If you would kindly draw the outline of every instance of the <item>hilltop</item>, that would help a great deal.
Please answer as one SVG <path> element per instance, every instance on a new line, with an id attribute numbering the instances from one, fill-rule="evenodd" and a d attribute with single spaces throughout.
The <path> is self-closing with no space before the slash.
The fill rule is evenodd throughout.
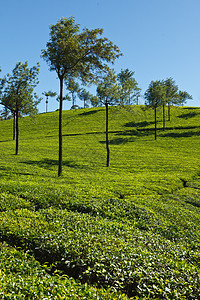
<path id="1" fill-rule="evenodd" d="M 12 138 L 12 120 L 0 121 L 0 208 L 1 212 L 0 223 L 0 256 L 3 260 L 0 264 L 0 271 L 3 275 L 0 285 L 0 295 L 20 295 L 33 299 L 34 292 L 38 299 L 60 297 L 78 299 L 99 299 L 125 299 L 129 297 L 145 299 L 199 299 L 200 281 L 199 275 L 200 217 L 200 152 L 200 108 L 184 107 L 171 107 L 171 121 L 166 121 L 166 130 L 162 130 L 162 112 L 158 111 L 158 139 L 154 141 L 154 111 L 143 106 L 131 106 L 109 108 L 110 167 L 106 168 L 105 129 L 105 108 L 94 108 L 63 111 L 63 177 L 57 178 L 58 154 L 58 112 L 45 113 L 32 117 L 20 118 L 19 156 L 14 155 L 14 142 Z M 9 263 L 9 257 L 13 258 L 13 263 Z M 69 275 L 70 280 L 62 275 Z M 37 277 L 38 283 L 33 282 Z"/>

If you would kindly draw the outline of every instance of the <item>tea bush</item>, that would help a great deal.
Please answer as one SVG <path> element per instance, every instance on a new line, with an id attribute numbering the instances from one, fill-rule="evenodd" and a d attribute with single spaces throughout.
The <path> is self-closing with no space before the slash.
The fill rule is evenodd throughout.
<path id="1" fill-rule="evenodd" d="M 58 126 L 58 113 L 41 114 L 33 118 L 27 117 L 19 119 L 20 125 L 19 156 L 13 155 L 15 143 L 12 139 L 12 120 L 1 121 L 0 134 L 0 228 L 0 273 L 0 296 L 5 299 L 124 299 L 128 297 L 134 299 L 199 299 L 200 283 L 199 257 L 200 245 L 200 176 L 199 108 L 171 107 L 171 121 L 166 122 L 166 131 L 162 130 L 162 110 L 158 111 L 158 140 L 154 141 L 153 111 L 141 106 L 109 107 L 110 168 L 106 168 L 105 132 L 105 108 L 63 111 L 63 177 L 57 178 Z"/>
<path id="2" fill-rule="evenodd" d="M 52 275 L 48 274 L 48 267 L 42 267 L 33 257 L 22 251 L 18 250 L 4 243 L 0 245 L 0 295 L 1 299 L 122 299 L 127 299 L 126 296 L 112 291 L 100 289 L 82 283 L 82 285 L 71 278 L 57 274 Z"/>
<path id="3" fill-rule="evenodd" d="M 87 215 L 54 209 L 31 212 L 24 209 L 13 212 L 1 213 L 0 233 L 2 238 L 11 244 L 16 244 L 21 247 L 32 252 L 41 263 L 47 262 L 54 267 L 78 279 L 83 282 L 96 283 L 100 286 L 111 287 L 124 292 L 130 296 L 136 296 L 163 297 L 167 299 L 174 299 L 182 297 L 182 299 L 190 299 L 191 291 L 193 296 L 197 297 L 199 293 L 199 269 L 198 265 L 199 249 L 199 239 L 195 249 L 190 249 L 186 243 L 176 243 L 160 236 L 151 231 L 143 232 L 133 226 L 124 224 L 125 223 L 105 220 L 101 218 L 94 218 Z M 159 278 L 163 278 L 164 281 L 160 281 Z"/>

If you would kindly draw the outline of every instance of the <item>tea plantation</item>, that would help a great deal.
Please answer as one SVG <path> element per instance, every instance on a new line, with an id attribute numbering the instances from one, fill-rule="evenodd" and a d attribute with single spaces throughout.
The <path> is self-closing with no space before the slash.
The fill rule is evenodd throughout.
<path id="1" fill-rule="evenodd" d="M 141 106 L 129 106 L 125 107 L 109 107 L 110 168 L 106 168 L 105 122 L 105 108 L 99 108 L 63 111 L 63 177 L 57 177 L 58 159 L 58 111 L 20 119 L 19 155 L 15 156 L 15 143 L 12 139 L 12 120 L 0 121 L 0 299 L 7 299 L 200 299 L 200 137 L 200 108 L 171 107 L 171 120 L 166 122 L 166 130 L 162 130 L 162 111 L 158 112 L 158 138 L 154 140 L 154 121 L 153 111 Z"/>

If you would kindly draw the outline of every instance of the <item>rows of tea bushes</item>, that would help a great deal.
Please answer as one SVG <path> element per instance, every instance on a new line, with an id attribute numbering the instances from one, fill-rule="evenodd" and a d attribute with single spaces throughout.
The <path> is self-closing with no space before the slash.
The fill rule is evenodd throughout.
<path id="1" fill-rule="evenodd" d="M 108 290 L 99 289 L 83 284 L 82 285 L 71 278 L 63 275 L 56 274 L 50 275 L 48 272 L 48 267 L 43 266 L 43 269 L 41 266 L 32 256 L 8 245 L 5 242 L 0 244 L 0 298 L 3 299 L 72 299 L 119 299 L 124 300 L 128 298 L 124 295 Z"/>
<path id="2" fill-rule="evenodd" d="M 172 107 L 171 121 L 166 121 L 166 131 L 162 130 L 162 112 L 158 110 L 158 139 L 154 142 L 153 121 L 153 111 L 139 106 L 111 107 L 109 111 L 110 168 L 106 169 L 105 132 L 105 109 L 101 108 L 63 112 L 63 177 L 57 178 L 58 142 L 58 113 L 41 114 L 33 119 L 28 117 L 20 119 L 20 131 L 19 156 L 13 155 L 15 143 L 12 139 L 12 120 L 1 121 L 0 129 L 0 298 L 5 299 L 138 299 L 173 299 L 198 300 L 200 292 L 200 181 L 199 173 L 200 159 L 199 121 L 200 109 Z"/>
<path id="3" fill-rule="evenodd" d="M 87 214 L 83 214 L 72 212 L 65 210 L 51 209 L 35 212 L 25 209 L 19 209 L 14 211 L 2 212 L 0 218 L 0 235 L 2 240 L 6 240 L 9 244 L 16 245 L 33 254 L 38 261 L 43 264 L 46 262 L 53 273 L 54 268 L 77 279 L 83 283 L 96 284 L 100 287 L 107 287 L 122 291 L 131 297 L 135 296 L 144 297 L 147 295 L 151 298 L 178 299 L 197 299 L 199 292 L 199 286 L 200 282 L 198 261 L 199 253 L 197 245 L 193 250 L 187 248 L 187 243 L 176 243 L 165 238 L 151 231 L 142 231 L 133 225 L 107 220 L 100 217 L 91 217 Z"/>
<path id="4" fill-rule="evenodd" d="M 95 217 L 99 216 L 106 219 L 118 221 L 133 225 L 142 230 L 151 230 L 169 239 L 178 241 L 186 239 L 193 240 L 198 232 L 199 224 L 199 190 L 195 187 L 198 183 L 198 179 L 188 182 L 188 187 L 177 189 L 174 193 L 161 195 L 147 195 L 125 196 L 119 195 L 118 198 L 98 197 L 70 197 L 65 189 L 56 189 L 40 187 L 36 186 L 32 187 L 28 185 L 22 186 L 16 186 L 14 183 L 6 186 L 1 185 L 0 204 L 0 211 L 6 211 L 21 208 L 25 208 L 32 210 L 44 209 L 49 207 L 88 214 Z"/>
<path id="5" fill-rule="evenodd" d="M 144 297 L 148 294 L 150 298 L 156 297 L 170 299 L 197 299 L 200 284 L 199 271 L 199 256 L 200 242 L 198 178 L 187 183 L 187 187 L 178 189 L 171 195 L 142 195 L 133 197 L 127 196 L 120 198 L 98 198 L 86 199 L 74 198 L 70 200 L 57 190 L 44 190 L 44 202 L 37 189 L 27 190 L 12 184 L 7 186 L 8 191 L 2 184 L 0 198 L 0 236 L 10 244 L 31 252 L 41 264 L 48 263 L 51 270 L 59 270 L 85 283 L 112 288 L 123 291 L 131 297 Z M 41 205 L 35 206 L 35 200 Z"/>

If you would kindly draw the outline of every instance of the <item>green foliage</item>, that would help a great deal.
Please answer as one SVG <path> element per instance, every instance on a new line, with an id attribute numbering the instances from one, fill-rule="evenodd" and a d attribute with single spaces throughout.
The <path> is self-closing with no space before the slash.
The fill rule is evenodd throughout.
<path id="1" fill-rule="evenodd" d="M 44 265 L 43 267 L 31 256 L 23 252 L 9 246 L 5 243 L 0 244 L 0 293 L 1 299 L 122 299 L 128 299 L 125 295 L 120 294 L 107 290 L 100 289 L 84 284 L 82 285 L 71 278 L 54 273 L 53 276 L 48 273 L 48 267 Z"/>
<path id="2" fill-rule="evenodd" d="M 1 80 L 2 91 L 1 100 L 1 105 L 3 105 L 13 112 L 20 112 L 25 115 L 33 113 L 37 111 L 37 105 L 40 100 L 34 92 L 34 89 L 38 83 L 39 65 L 29 68 L 27 62 L 24 63 L 18 62 L 12 72 L 12 75 L 8 74 Z"/>
<path id="3" fill-rule="evenodd" d="M 188 92 L 184 91 L 179 91 L 180 104 L 184 105 L 185 104 L 187 100 L 192 99 L 192 97 Z"/>
<path id="4" fill-rule="evenodd" d="M 56 25 L 50 25 L 50 40 L 47 44 L 47 49 L 42 51 L 42 56 L 48 63 L 51 71 L 56 71 L 57 74 L 60 81 L 60 94 L 59 99 L 60 103 L 59 108 L 59 153 L 58 176 L 62 176 L 62 113 L 63 91 L 63 83 L 64 79 L 68 81 L 77 78 L 81 80 L 83 84 L 97 83 L 102 75 L 102 73 L 108 73 L 110 69 L 108 64 L 112 64 L 121 54 L 121 53 L 118 47 L 106 38 L 101 37 L 103 33 L 103 29 L 97 29 L 91 30 L 84 28 L 80 33 L 80 26 L 75 23 L 75 17 L 63 18 L 58 21 Z"/>
<path id="5" fill-rule="evenodd" d="M 110 287 L 121 290 L 130 296 L 138 295 L 143 296 L 160 297 L 165 295 L 168 298 L 176 298 L 176 294 L 183 297 L 189 298 L 191 290 L 194 296 L 198 296 L 199 284 L 198 267 L 199 245 L 199 235 L 196 239 L 196 246 L 194 250 L 193 241 L 190 236 L 180 244 L 179 240 L 175 242 L 170 240 L 170 236 L 165 235 L 165 238 L 151 231 L 140 231 L 130 224 L 126 225 L 121 222 L 108 221 L 101 218 L 94 218 L 84 214 L 74 213 L 63 210 L 45 210 L 35 213 L 24 209 L 1 214 L 0 231 L 2 237 L 6 238 L 9 243 L 16 244 L 21 247 L 32 252 L 41 263 L 47 261 L 51 264 L 53 269 L 56 268 L 84 282 L 97 283 L 99 286 Z M 163 230 L 175 230 L 175 224 L 168 229 L 163 226 Z M 164 281 L 160 280 L 162 277 Z"/>
<path id="6" fill-rule="evenodd" d="M 16 128 L 16 149 L 15 154 L 18 155 L 19 139 L 19 132 L 18 119 L 20 115 L 29 115 L 37 113 L 37 104 L 42 100 L 37 98 L 39 97 L 34 93 L 34 89 L 38 83 L 39 63 L 31 68 L 29 68 L 27 62 L 24 63 L 18 62 L 12 72 L 12 75 L 8 74 L 2 79 L 0 81 L 1 92 L 0 103 L 2 105 L 7 109 L 13 114 L 14 122 L 13 131 L 14 131 L 13 135 L 13 139 L 15 139 L 15 126 Z M 14 120 L 16 116 L 16 121 Z"/>
<path id="7" fill-rule="evenodd" d="M 166 90 L 166 102 L 168 105 L 175 104 L 175 105 L 178 104 L 179 97 L 178 94 L 178 87 L 175 82 L 172 78 L 167 78 L 164 82 Z"/>
<path id="8" fill-rule="evenodd" d="M 99 72 L 106 71 L 106 63 L 113 63 L 117 57 L 121 55 L 118 47 L 106 38 L 101 37 L 103 30 L 99 29 L 90 30 L 86 28 L 84 28 L 81 33 L 79 24 L 76 24 L 73 16 L 68 18 L 63 18 L 58 21 L 56 25 L 50 25 L 50 40 L 47 44 L 47 49 L 42 51 L 42 57 L 50 64 L 50 70 L 55 70 L 60 78 L 71 76 L 72 77 L 80 77 L 83 82 L 92 82 L 98 78 Z"/>
<path id="9" fill-rule="evenodd" d="M 120 93 L 119 88 L 117 84 L 117 77 L 113 69 L 108 74 L 108 75 L 104 77 L 102 82 L 100 83 L 99 84 L 97 88 L 97 95 L 100 101 L 103 105 L 116 105 L 114 104 L 118 103 L 119 95 Z"/>
<path id="10" fill-rule="evenodd" d="M 22 132 L 20 139 L 22 155 L 12 156 L 12 142 L 11 120 L 1 121 L 0 136 L 1 151 L 0 162 L 0 254 L 0 296 L 4 299 L 20 298 L 41 299 L 99 299 L 127 299 L 121 292 L 133 299 L 198 299 L 200 286 L 199 252 L 200 246 L 199 198 L 200 189 L 199 120 L 200 108 L 171 107 L 171 121 L 166 121 L 166 131 L 162 132 L 162 112 L 158 107 L 157 116 L 159 141 L 152 140 L 154 121 L 153 110 L 146 110 L 144 106 L 129 106 L 119 107 L 111 106 L 109 110 L 110 121 L 109 134 L 110 138 L 111 162 L 109 170 L 104 166 L 105 154 L 105 108 L 73 110 L 63 112 L 63 176 L 59 179 L 55 174 L 57 163 L 57 113 L 41 114 L 34 118 L 26 117 L 19 120 Z"/>
<path id="11" fill-rule="evenodd" d="M 123 68 L 120 73 L 118 75 L 118 79 L 120 87 L 120 104 L 125 105 L 134 103 L 136 101 L 140 94 L 140 90 L 141 90 L 138 86 L 138 84 L 134 77 L 133 78 L 134 73 L 128 69 L 123 70 Z"/>
<path id="12" fill-rule="evenodd" d="M 153 108 L 154 109 L 161 105 L 163 105 L 162 104 L 166 97 L 166 92 L 165 85 L 163 81 L 157 80 L 158 81 L 153 81 L 150 83 L 148 88 L 146 92 L 145 93 L 146 105 Z"/>
<path id="13" fill-rule="evenodd" d="M 79 93 L 79 97 L 81 101 L 82 100 L 84 103 L 84 108 L 90 107 L 89 106 L 88 104 L 91 98 L 91 94 L 85 89 L 81 89 Z"/>
<path id="14" fill-rule="evenodd" d="M 69 77 L 65 83 L 66 83 L 66 87 L 69 92 L 70 92 L 71 96 L 71 97 L 67 94 L 66 98 L 70 101 L 71 99 L 72 101 L 72 108 L 73 110 L 76 105 L 75 101 L 76 99 L 76 93 L 79 93 L 80 92 L 80 88 L 78 82 L 75 82 L 74 79 Z"/>

